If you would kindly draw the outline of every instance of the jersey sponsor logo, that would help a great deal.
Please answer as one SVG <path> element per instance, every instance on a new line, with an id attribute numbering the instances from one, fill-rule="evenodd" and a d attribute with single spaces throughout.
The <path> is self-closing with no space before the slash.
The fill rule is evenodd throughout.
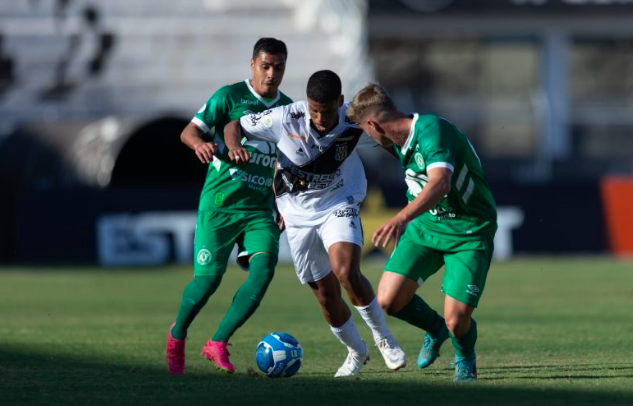
<path id="1" fill-rule="evenodd" d="M 416 152 L 414 156 L 414 159 L 420 170 L 424 170 L 425 168 L 425 162 L 422 156 L 419 152 Z"/>
<path id="2" fill-rule="evenodd" d="M 355 208 L 347 208 L 343 209 L 334 210 L 333 215 L 337 217 L 349 217 L 356 218 L 360 215 L 359 214 L 358 210 Z"/>
<path id="3" fill-rule="evenodd" d="M 353 220 L 350 220 L 349 225 L 350 228 L 352 228 L 356 229 L 356 226 Z"/>
<path id="4" fill-rule="evenodd" d="M 258 105 L 259 103 L 259 101 L 257 100 L 251 100 L 242 98 L 240 101 L 240 103 L 248 105 Z"/>
<path id="5" fill-rule="evenodd" d="M 318 149 L 320 153 L 321 152 L 325 151 L 327 148 L 327 146 L 323 146 L 315 144 L 314 144 L 309 148 L 314 149 Z"/>
<path id="6" fill-rule="evenodd" d="M 249 188 L 257 190 L 263 190 L 271 187 L 272 185 L 273 179 L 267 177 L 249 174 L 247 173 L 243 173 L 241 178 L 242 182 L 247 183 Z"/>
<path id="7" fill-rule="evenodd" d="M 353 204 L 355 201 L 354 197 L 350 195 L 351 196 L 346 196 L 346 197 L 348 204 Z"/>
<path id="8" fill-rule="evenodd" d="M 342 188 L 344 185 L 344 181 L 342 178 L 332 189 L 332 191 Z"/>
<path id="9" fill-rule="evenodd" d="M 291 166 L 288 171 L 293 175 L 297 176 L 299 179 L 304 180 L 310 185 L 323 184 L 327 184 L 327 186 L 319 187 L 317 188 L 323 188 L 328 186 L 336 180 L 340 175 L 340 169 L 335 172 L 331 174 L 316 174 L 305 171 L 296 166 Z"/>
<path id="10" fill-rule="evenodd" d="M 473 296 L 477 296 L 480 292 L 480 289 L 475 285 L 467 285 L 467 288 L 466 293 L 467 293 Z"/>
<path id="11" fill-rule="evenodd" d="M 296 152 L 297 155 L 301 156 L 305 156 L 305 153 L 303 149 L 301 148 L 299 148 Z"/>
<path id="12" fill-rule="evenodd" d="M 251 152 L 251 158 L 250 163 L 253 164 L 260 165 L 265 167 L 274 168 L 275 160 L 274 158 L 266 154 L 259 153 L 255 152 Z"/>
<path id="13" fill-rule="evenodd" d="M 335 160 L 339 161 L 339 162 L 343 161 L 347 158 L 348 154 L 348 146 L 346 145 L 337 145 L 336 147 L 335 156 Z"/>
<path id="14" fill-rule="evenodd" d="M 211 252 L 207 249 L 203 248 L 198 251 L 198 252 L 197 256 L 196 256 L 198 264 L 204 266 L 208 265 L 211 262 L 212 256 Z"/>
<path id="15" fill-rule="evenodd" d="M 431 214 L 436 217 L 436 219 L 441 221 L 442 220 L 454 218 L 456 217 L 456 214 L 454 213 L 452 208 L 448 207 L 445 207 L 437 206 L 434 208 L 429 210 L 430 214 Z"/>
<path id="16" fill-rule="evenodd" d="M 336 190 L 344 185 L 343 181 L 340 177 L 340 169 L 331 174 L 316 174 L 304 171 L 295 165 L 289 168 L 279 170 L 276 174 L 275 188 L 277 197 L 289 193 L 294 193 L 303 192 L 309 190 L 320 190 L 325 189 L 331 186 L 339 178 L 338 184 L 331 190 Z"/>
<path id="17" fill-rule="evenodd" d="M 290 115 L 291 119 L 295 119 L 295 120 L 303 118 L 305 118 L 305 112 L 301 111 L 297 111 L 299 112 L 291 112 Z"/>
<path id="18" fill-rule="evenodd" d="M 273 110 L 265 110 L 264 112 L 251 114 L 248 117 L 250 121 L 251 126 L 257 126 L 258 122 L 263 118 L 271 114 Z"/>

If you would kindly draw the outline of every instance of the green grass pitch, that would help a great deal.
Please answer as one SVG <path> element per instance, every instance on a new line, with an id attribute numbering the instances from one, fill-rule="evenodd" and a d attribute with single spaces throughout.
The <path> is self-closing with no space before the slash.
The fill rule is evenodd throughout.
<path id="1" fill-rule="evenodd" d="M 227 273 L 222 285 L 191 327 L 187 345 L 187 370 L 185 376 L 173 377 L 166 372 L 163 355 L 166 331 L 176 314 L 183 288 L 192 276 L 189 267 L 169 267 L 156 269 L 0 268 L 0 405 L 278 405 L 410 405 L 605 405 L 610 404 L 633 405 L 633 263 L 591 258 L 564 259 L 540 258 L 493 264 L 479 309 L 475 314 L 479 322 L 478 363 L 480 379 L 473 384 L 453 385 L 450 365 L 454 351 L 447 341 L 436 364 L 421 372 L 415 365 L 423 333 L 394 318 L 386 319 L 409 357 L 409 365 L 397 373 L 388 372 L 375 346 L 371 348 L 372 358 L 357 380 L 336 380 L 332 377 L 347 353 L 331 334 L 308 287 L 300 285 L 291 267 L 281 266 L 259 311 L 232 339 L 232 359 L 238 371 L 233 377 L 220 374 L 198 353 L 225 312 L 236 289 L 247 274 L 233 267 Z M 295 378 L 271 379 L 247 375 L 247 368 L 254 367 L 254 350 L 261 336 L 276 330 L 292 333 L 304 347 L 304 364 Z M 442 309 L 441 272 L 418 290 L 433 307 Z M 363 270 L 375 286 L 381 274 L 381 264 L 364 262 Z M 354 316 L 366 341 L 372 341 L 370 332 L 356 312 Z"/>

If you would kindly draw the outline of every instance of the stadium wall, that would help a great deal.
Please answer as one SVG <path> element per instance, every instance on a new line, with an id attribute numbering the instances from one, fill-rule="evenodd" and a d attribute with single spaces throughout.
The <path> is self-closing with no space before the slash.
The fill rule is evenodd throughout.
<path id="1" fill-rule="evenodd" d="M 32 191 L 19 195 L 16 201 L 14 251 L 1 260 L 23 264 L 56 263 L 97 263 L 108 266 L 144 265 L 151 266 L 174 262 L 191 263 L 199 188 L 172 187 L 118 188 L 103 190 L 86 188 L 69 191 Z M 513 255 L 542 254 L 598 254 L 608 252 L 608 241 L 603 214 L 604 209 L 600 194 L 600 185 L 583 183 L 540 186 L 519 186 L 508 184 L 492 184 L 499 208 L 500 224 L 496 242 L 498 259 L 507 259 Z M 377 196 L 387 204 L 382 210 L 376 211 L 371 207 L 363 207 L 362 215 L 366 237 L 402 204 L 403 186 L 390 186 L 382 189 Z M 280 260 L 290 262 L 290 257 L 284 240 Z M 387 255 L 367 246 L 363 252 L 367 255 Z"/>

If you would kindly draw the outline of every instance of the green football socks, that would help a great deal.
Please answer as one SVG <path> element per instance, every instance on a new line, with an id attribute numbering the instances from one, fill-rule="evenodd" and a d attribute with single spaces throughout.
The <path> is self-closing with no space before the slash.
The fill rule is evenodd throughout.
<path id="1" fill-rule="evenodd" d="M 243 325 L 259 306 L 262 299 L 269 285 L 273 278 L 275 266 L 277 262 L 277 258 L 267 253 L 262 253 L 252 257 L 249 263 L 249 276 L 246 281 L 242 284 L 236 293 L 229 309 L 212 338 L 213 341 L 220 341 L 227 342 L 239 327 Z"/>
<path id="2" fill-rule="evenodd" d="M 175 325 L 171 331 L 173 338 L 181 340 L 186 338 L 188 329 L 191 324 L 199 312 L 207 302 L 209 298 L 215 291 L 220 284 L 222 276 L 196 276 L 185 288 L 183 294 L 181 303 Z"/>
<path id="3" fill-rule="evenodd" d="M 460 337 L 454 337 L 452 334 L 450 335 L 455 352 L 456 356 L 461 357 L 467 357 L 473 354 L 476 341 L 477 341 L 477 324 L 474 319 L 471 319 L 471 325 L 469 331 L 464 335 Z"/>
<path id="4" fill-rule="evenodd" d="M 418 295 L 414 295 L 410 302 L 397 313 L 392 316 L 396 317 L 412 325 L 424 330 L 433 336 L 438 335 L 445 324 L 445 320 L 434 310 Z"/>

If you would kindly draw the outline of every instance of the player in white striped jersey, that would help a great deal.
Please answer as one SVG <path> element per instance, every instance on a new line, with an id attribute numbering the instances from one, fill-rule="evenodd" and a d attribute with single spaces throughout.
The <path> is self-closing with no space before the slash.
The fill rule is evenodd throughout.
<path id="1" fill-rule="evenodd" d="M 396 370 L 406 366 L 406 357 L 386 326 L 383 313 L 377 303 L 371 283 L 361 274 L 359 265 L 363 236 L 358 207 L 366 195 L 366 181 L 363 167 L 355 148 L 366 146 L 377 146 L 362 130 L 348 119 L 345 113 L 347 105 L 343 103 L 340 79 L 333 71 L 318 71 L 309 78 L 307 89 L 308 100 L 242 117 L 239 121 L 233 121 L 225 127 L 225 139 L 230 158 L 237 162 L 250 160 L 250 156 L 240 144 L 242 137 L 275 143 L 278 147 L 277 170 L 274 183 L 278 208 L 285 221 L 288 239 L 297 275 L 303 284 L 309 284 L 322 307 L 322 311 L 334 335 L 349 349 L 348 357 L 335 376 L 339 377 L 356 376 L 369 357 L 368 347 L 361 339 L 348 307 L 342 299 L 340 285 L 344 287 L 350 299 L 372 331 L 374 340 L 390 369 Z"/>

